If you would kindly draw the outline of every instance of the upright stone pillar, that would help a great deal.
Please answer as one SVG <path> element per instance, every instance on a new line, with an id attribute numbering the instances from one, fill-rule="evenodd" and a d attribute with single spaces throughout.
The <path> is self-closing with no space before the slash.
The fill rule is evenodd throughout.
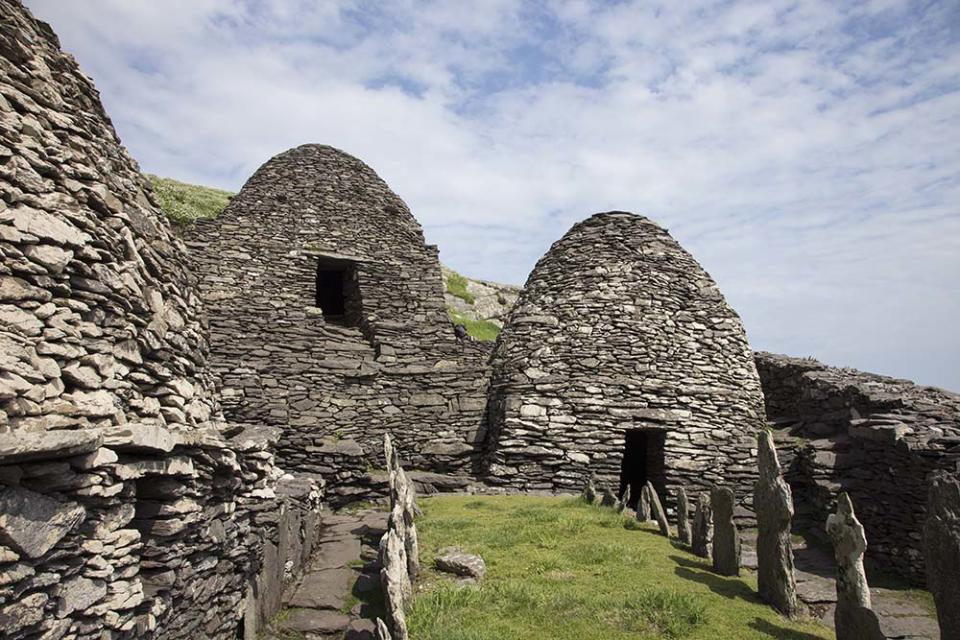
<path id="1" fill-rule="evenodd" d="M 608 487 L 603 487 L 601 494 L 601 506 L 610 507 L 617 507 L 618 501 L 616 494 Z"/>
<path id="2" fill-rule="evenodd" d="M 689 517 L 689 503 L 685 488 L 679 487 L 677 495 L 677 526 L 679 541 L 689 545 L 691 542 L 691 531 Z"/>
<path id="3" fill-rule="evenodd" d="M 657 521 L 660 532 L 664 537 L 669 537 L 670 533 L 669 525 L 666 514 L 658 495 L 651 482 L 647 482 L 645 487 L 648 493 L 651 510 L 653 518 Z"/>
<path id="4" fill-rule="evenodd" d="M 941 638 L 960 638 L 960 477 L 942 472 L 933 477 L 928 496 L 927 515 L 923 532 L 923 545 L 928 587 L 933 594 L 938 616 Z"/>
<path id="5" fill-rule="evenodd" d="M 636 519 L 640 522 L 646 522 L 650 520 L 651 512 L 651 497 L 646 483 L 641 489 L 640 496 L 638 500 L 636 512 Z"/>
<path id="6" fill-rule="evenodd" d="M 713 514 L 710 502 L 710 495 L 706 492 L 700 492 L 698 495 L 693 524 L 691 547 L 694 554 L 707 559 L 711 559 L 713 536 Z"/>
<path id="7" fill-rule="evenodd" d="M 855 516 L 852 503 L 847 493 L 843 491 L 838 498 L 837 512 L 828 516 L 826 529 L 833 543 L 837 565 L 837 602 L 835 614 L 835 628 L 837 640 L 884 640 L 877 617 L 871 609 L 871 598 L 863 565 L 863 557 L 867 544 L 863 527 Z"/>
<path id="8" fill-rule="evenodd" d="M 627 485 L 623 493 L 620 497 L 618 501 L 618 511 L 622 513 L 629 508 L 629 504 L 631 496 L 631 491 L 629 485 Z"/>
<path id="9" fill-rule="evenodd" d="M 587 480 L 582 493 L 582 497 L 588 504 L 594 504 L 598 501 L 598 496 L 595 485 L 594 477 L 591 473 Z"/>
<path id="10" fill-rule="evenodd" d="M 757 550 L 758 576 L 758 590 L 760 597 L 787 616 L 794 617 L 798 611 L 793 556 L 790 537 L 792 516 L 794 512 L 790 487 L 783 478 L 771 431 L 765 429 L 758 432 L 758 454 L 759 476 L 754 488 L 754 505 L 758 527 Z"/>
<path id="11" fill-rule="evenodd" d="M 713 546 L 713 565 L 714 571 L 722 575 L 733 576 L 739 575 L 741 551 L 739 535 L 734 519 L 734 494 L 731 489 L 724 487 L 714 487 L 711 492 L 711 502 L 713 513 L 714 523 Z"/>

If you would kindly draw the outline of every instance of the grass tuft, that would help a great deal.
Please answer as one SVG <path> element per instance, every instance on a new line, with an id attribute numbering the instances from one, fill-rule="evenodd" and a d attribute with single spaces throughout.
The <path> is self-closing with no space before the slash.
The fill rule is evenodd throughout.
<path id="1" fill-rule="evenodd" d="M 491 322 L 486 320 L 471 319 L 451 309 L 447 309 L 452 322 L 455 324 L 464 326 L 468 334 L 474 339 L 484 341 L 492 341 L 496 339 L 500 332 L 500 328 Z"/>

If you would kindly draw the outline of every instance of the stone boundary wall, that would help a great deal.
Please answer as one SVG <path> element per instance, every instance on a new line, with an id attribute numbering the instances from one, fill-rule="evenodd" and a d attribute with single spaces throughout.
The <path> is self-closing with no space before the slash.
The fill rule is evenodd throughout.
<path id="1" fill-rule="evenodd" d="M 488 482 L 523 489 L 577 492 L 592 472 L 601 484 L 618 491 L 626 434 L 631 429 L 653 430 L 663 435 L 662 466 L 648 478 L 672 509 L 679 486 L 694 494 L 721 484 L 735 489 L 741 516 L 748 517 L 756 468 L 755 432 L 764 425 L 762 397 L 750 350 L 740 320 L 724 300 L 715 282 L 665 230 L 642 216 L 621 212 L 600 213 L 574 226 L 535 266 L 495 346 L 488 412 L 489 430 L 485 455 Z M 633 487 L 634 501 L 641 490 Z"/>
<path id="2" fill-rule="evenodd" d="M 776 437 L 797 508 L 795 527 L 824 536 L 827 515 L 836 510 L 836 496 L 843 490 L 849 494 L 866 531 L 868 543 L 867 558 L 881 568 L 891 569 L 921 585 L 925 580 L 921 538 L 931 474 L 939 469 L 956 475 L 960 454 L 960 395 L 910 382 L 844 368 L 828 367 L 815 360 L 758 352 L 754 355 L 765 395 L 767 416 L 777 428 Z"/>
<path id="3" fill-rule="evenodd" d="M 149 184 L 120 143 L 94 89 L 45 23 L 34 20 L 18 1 L 0 0 L 0 505 L 0 636 L 11 639 L 104 638 L 233 638 L 273 610 L 274 586 L 288 580 L 303 560 L 321 497 L 315 481 L 285 478 L 275 466 L 269 432 L 250 433 L 224 423 L 209 368 L 204 310 L 187 267 L 185 249 L 156 205 Z"/>
<path id="4" fill-rule="evenodd" d="M 409 467 L 442 472 L 469 473 L 475 467 L 486 399 L 488 351 L 470 341 L 458 341 L 446 312 L 436 248 L 426 244 L 420 227 L 403 201 L 364 162 L 329 146 L 308 144 L 280 153 L 258 169 L 219 217 L 183 231 L 210 319 L 211 363 L 221 382 L 224 413 L 232 423 L 273 425 L 283 430 L 278 452 L 283 467 L 326 476 L 335 505 L 367 492 L 366 470 L 383 468 L 379 451 L 384 433 L 391 432 L 405 452 Z M 330 321 L 316 305 L 317 271 L 320 264 L 349 265 L 346 281 L 355 307 L 345 322 Z"/>

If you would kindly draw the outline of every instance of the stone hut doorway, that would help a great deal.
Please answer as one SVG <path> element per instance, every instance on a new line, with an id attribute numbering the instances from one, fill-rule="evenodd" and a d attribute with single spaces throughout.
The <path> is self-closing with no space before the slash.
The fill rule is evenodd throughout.
<path id="1" fill-rule="evenodd" d="M 634 509 L 642 488 L 648 481 L 652 483 L 660 496 L 664 495 L 665 486 L 664 471 L 664 450 L 666 430 L 657 428 L 636 428 L 625 431 L 625 441 L 621 467 L 619 496 L 629 487 L 631 496 L 629 506 Z"/>
<path id="2" fill-rule="evenodd" d="M 318 262 L 316 275 L 315 304 L 322 310 L 324 318 L 327 322 L 344 326 L 357 326 L 361 315 L 361 303 L 355 275 L 355 266 L 351 261 L 325 259 L 321 258 Z"/>

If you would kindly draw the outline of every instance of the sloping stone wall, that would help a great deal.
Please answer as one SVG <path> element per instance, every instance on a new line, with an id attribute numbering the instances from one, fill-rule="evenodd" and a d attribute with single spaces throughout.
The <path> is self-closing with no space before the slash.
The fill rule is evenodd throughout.
<path id="1" fill-rule="evenodd" d="M 628 429 L 660 429 L 664 436 L 663 469 L 650 479 L 672 505 L 678 486 L 696 493 L 716 484 L 734 487 L 739 503 L 748 503 L 756 473 L 755 433 L 764 423 L 760 386 L 742 325 L 707 273 L 661 227 L 641 216 L 620 212 L 600 213 L 574 226 L 535 266 L 500 336 L 493 356 L 486 458 L 489 482 L 529 489 L 578 490 L 591 472 L 603 483 L 617 488 Z"/>
<path id="2" fill-rule="evenodd" d="M 756 363 L 765 394 L 767 416 L 777 427 L 778 450 L 782 452 L 797 511 L 795 527 L 823 535 L 827 515 L 835 510 L 836 496 L 842 491 L 849 493 L 868 538 L 867 559 L 880 567 L 893 570 L 918 583 L 923 583 L 922 529 L 931 473 L 940 469 L 956 475 L 960 455 L 960 396 L 940 389 L 918 386 L 911 382 L 843 368 L 828 367 L 815 360 L 757 352 Z"/>
<path id="3" fill-rule="evenodd" d="M 60 46 L 48 25 L 34 20 L 17 1 L 0 0 L 0 445 L 0 636 L 7 638 L 237 638 L 257 586 L 273 574 L 277 584 L 302 561 L 291 556 L 289 566 L 268 563 L 271 547 L 281 549 L 294 511 L 298 538 L 309 539 L 320 495 L 314 482 L 278 499 L 276 492 L 295 481 L 280 478 L 266 433 L 247 434 L 223 422 L 206 360 L 207 347 L 202 304 L 185 265 L 185 249 L 155 205 L 148 183 L 119 142 L 94 87 Z"/>
<path id="4" fill-rule="evenodd" d="M 486 394 L 486 351 L 475 343 L 457 341 L 446 313 L 436 248 L 425 244 L 422 232 L 404 202 L 363 162 L 329 146 L 309 144 L 292 149 L 269 160 L 248 181 L 219 218 L 185 231 L 210 315 L 212 362 L 222 382 L 225 415 L 235 423 L 266 423 L 284 428 L 279 457 L 286 468 L 325 474 L 342 499 L 363 488 L 364 469 L 381 466 L 378 452 L 384 432 L 394 433 L 412 467 L 444 471 L 471 470 Z M 347 288 L 357 304 L 344 321 L 330 321 L 316 305 L 317 271 L 320 264 L 348 265 Z"/>

